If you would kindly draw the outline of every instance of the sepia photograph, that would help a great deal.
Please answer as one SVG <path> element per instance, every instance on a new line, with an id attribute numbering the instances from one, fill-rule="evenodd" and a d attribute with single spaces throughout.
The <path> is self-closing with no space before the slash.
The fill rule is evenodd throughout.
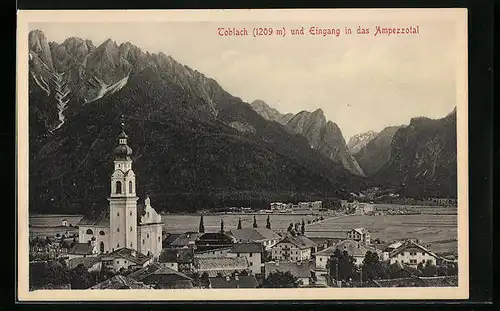
<path id="1" fill-rule="evenodd" d="M 468 279 L 467 222 L 467 37 L 466 10 L 456 9 L 408 10 L 273 10 L 97 12 L 25 11 L 19 14 L 18 77 L 19 202 L 18 211 L 19 290 L 28 299 L 96 299 L 102 290 L 130 290 L 106 291 L 105 299 L 131 299 L 135 291 L 148 299 L 190 300 L 211 299 L 247 299 L 303 299 L 378 298 L 467 298 Z"/>

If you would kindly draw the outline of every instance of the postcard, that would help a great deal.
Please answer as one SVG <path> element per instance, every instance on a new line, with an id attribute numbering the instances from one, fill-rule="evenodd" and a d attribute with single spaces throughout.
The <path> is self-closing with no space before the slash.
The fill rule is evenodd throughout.
<path id="1" fill-rule="evenodd" d="M 252 300 L 467 299 L 469 294 L 468 191 L 467 9 L 296 9 L 290 10 L 228 10 L 18 11 L 17 80 L 18 297 L 20 301 L 161 301 Z"/>

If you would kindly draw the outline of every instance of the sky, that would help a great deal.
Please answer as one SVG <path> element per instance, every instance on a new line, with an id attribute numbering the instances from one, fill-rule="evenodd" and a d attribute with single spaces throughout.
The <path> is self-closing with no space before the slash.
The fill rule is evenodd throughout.
<path id="1" fill-rule="evenodd" d="M 280 36 L 256 37 L 251 36 L 235 37 L 220 37 L 217 32 L 219 27 L 245 27 L 250 33 L 255 26 L 263 26 L 256 22 L 186 22 L 38 23 L 30 23 L 30 29 L 41 29 L 49 41 L 61 42 L 72 36 L 88 39 L 97 45 L 110 38 L 118 44 L 128 41 L 146 51 L 153 53 L 162 52 L 216 80 L 225 90 L 249 103 L 259 98 L 282 113 L 295 113 L 305 110 L 312 111 L 320 108 L 324 111 L 326 118 L 338 124 L 346 140 L 353 135 L 371 130 L 380 131 L 387 126 L 408 124 L 412 117 L 423 116 L 439 119 L 451 112 L 456 105 L 456 72 L 457 52 L 453 22 L 422 20 L 419 25 L 420 35 L 392 36 L 373 36 L 375 23 L 360 24 L 371 31 L 370 35 L 355 35 L 360 22 L 344 22 L 336 24 L 321 22 L 268 22 L 265 27 L 290 29 L 303 27 L 306 34 L 311 25 L 321 28 L 339 28 L 350 27 L 354 34 L 335 36 Z M 402 26 L 411 25 L 396 23 Z"/>

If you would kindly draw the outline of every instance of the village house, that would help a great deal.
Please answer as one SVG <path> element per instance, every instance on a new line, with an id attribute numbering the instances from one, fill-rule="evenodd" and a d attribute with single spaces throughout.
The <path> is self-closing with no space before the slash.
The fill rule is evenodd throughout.
<path id="1" fill-rule="evenodd" d="M 101 259 L 98 255 L 97 257 L 79 257 L 68 260 L 67 265 L 69 269 L 73 269 L 80 265 L 81 264 L 90 272 L 96 271 L 100 271 L 101 269 L 102 263 Z"/>
<path id="2" fill-rule="evenodd" d="M 136 176 L 132 169 L 131 149 L 127 144 L 127 136 L 123 129 L 124 124 L 122 122 L 122 131 L 118 137 L 119 144 L 114 150 L 114 161 L 113 172 L 110 177 L 110 194 L 108 198 L 109 204 L 100 208 L 92 209 L 93 212 L 83 217 L 78 224 L 79 243 L 86 243 L 91 240 L 95 240 L 100 254 L 111 253 L 123 248 L 127 248 L 144 254 L 151 255 L 156 261 L 162 249 L 162 225 L 161 216 L 151 207 L 149 197 L 145 198 L 144 206 L 137 204 L 138 198 L 136 194 Z"/>
<path id="3" fill-rule="evenodd" d="M 143 284 L 145 283 L 138 282 L 131 278 L 121 275 L 117 275 L 113 277 L 95 285 L 89 288 L 92 290 L 103 289 L 153 289 L 148 285 Z"/>
<path id="4" fill-rule="evenodd" d="M 382 251 L 380 260 L 383 261 L 388 261 L 389 259 L 390 253 L 391 253 L 396 249 L 403 245 L 403 243 L 401 242 L 394 242 L 383 249 Z"/>
<path id="5" fill-rule="evenodd" d="M 245 257 L 222 257 L 218 258 L 200 258 L 194 259 L 194 272 L 198 273 L 201 277 L 206 271 L 209 277 L 224 276 L 230 275 L 235 272 L 240 272 L 245 271 L 249 272 L 249 263 Z"/>
<path id="6" fill-rule="evenodd" d="M 116 272 L 120 271 L 123 267 L 125 269 L 134 268 L 140 268 L 144 267 L 153 262 L 153 257 L 145 255 L 133 249 L 124 248 L 120 248 L 114 252 L 102 255 L 102 267 L 106 269 L 110 269 Z"/>
<path id="7" fill-rule="evenodd" d="M 67 256 L 70 260 L 75 258 L 97 256 L 99 253 L 96 245 L 95 238 L 92 239 L 92 240 L 85 243 L 75 243 L 67 253 Z"/>
<path id="8" fill-rule="evenodd" d="M 145 284 L 150 286 L 155 289 L 189 289 L 193 288 L 193 284 L 192 279 L 183 273 L 177 271 L 164 266 L 158 263 L 153 263 L 145 267 L 137 270 L 128 275 L 128 277 Z"/>
<path id="9" fill-rule="evenodd" d="M 274 262 L 268 262 L 264 264 L 265 275 L 266 279 L 272 273 L 281 272 L 285 273 L 288 272 L 297 277 L 299 282 L 301 286 L 307 286 L 311 284 L 311 280 L 314 275 L 314 263 L 304 262 L 286 262 L 276 261 Z"/>
<path id="10" fill-rule="evenodd" d="M 193 268 L 194 250 L 190 249 L 182 248 L 184 249 L 164 249 L 162 253 L 159 258 L 159 263 L 166 267 L 170 268 L 177 271 L 187 274 L 193 273 Z"/>
<path id="11" fill-rule="evenodd" d="M 315 269 L 316 273 L 320 274 L 324 274 L 327 273 L 327 265 L 328 261 L 330 258 L 334 253 L 336 249 L 335 247 L 329 247 L 327 248 L 322 250 L 314 254 L 315 256 Z"/>
<path id="12" fill-rule="evenodd" d="M 399 263 L 408 265 L 416 268 L 419 263 L 422 263 L 424 266 L 429 260 L 431 264 L 436 265 L 439 258 L 437 255 L 411 240 L 404 244 L 394 250 L 389 254 L 389 258 L 390 264 Z"/>
<path id="13" fill-rule="evenodd" d="M 241 275 L 235 274 L 234 276 L 218 277 L 209 277 L 209 288 L 215 289 L 236 288 L 258 288 L 258 282 L 254 275 Z"/>
<path id="14" fill-rule="evenodd" d="M 275 260 L 302 261 L 306 261 L 311 259 L 311 254 L 315 252 L 317 244 L 312 241 L 304 236 L 294 236 L 288 235 L 283 239 L 279 243 L 272 247 L 272 259 Z"/>
<path id="15" fill-rule="evenodd" d="M 174 249 L 185 248 L 190 248 L 194 249 L 195 248 L 195 244 L 198 239 L 204 233 L 194 232 L 188 232 L 178 235 L 175 239 L 175 240 L 170 243 L 170 248 Z"/>
<path id="16" fill-rule="evenodd" d="M 346 233 L 346 238 L 349 239 L 363 243 L 367 245 L 371 245 L 371 234 L 367 229 L 363 228 L 354 228 L 356 229 L 352 229 Z"/>
<path id="17" fill-rule="evenodd" d="M 264 250 L 262 244 L 254 242 L 255 243 L 240 243 L 234 244 L 227 254 L 228 257 L 243 257 L 247 259 L 249 266 L 249 268 L 253 274 L 262 274 L 262 262 Z"/>
<path id="18" fill-rule="evenodd" d="M 229 231 L 229 234 L 234 237 L 237 243 L 254 242 L 260 243 L 264 246 L 266 250 L 268 250 L 278 243 L 281 239 L 281 236 L 271 230 L 266 228 L 262 228 L 258 227 L 259 228 L 245 228 L 234 230 Z"/>
<path id="19" fill-rule="evenodd" d="M 330 248 L 338 249 L 342 252 L 347 251 L 349 255 L 353 257 L 357 266 L 362 265 L 366 254 L 369 251 L 376 254 L 380 256 L 381 251 L 374 248 L 363 243 L 353 240 L 343 240 Z"/>

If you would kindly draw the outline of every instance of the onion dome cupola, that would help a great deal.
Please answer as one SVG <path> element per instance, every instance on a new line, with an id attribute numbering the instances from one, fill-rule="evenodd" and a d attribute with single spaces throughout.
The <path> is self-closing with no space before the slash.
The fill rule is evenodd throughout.
<path id="1" fill-rule="evenodd" d="M 119 160 L 130 160 L 130 156 L 132 155 L 132 149 L 127 145 L 127 141 L 128 135 L 124 132 L 124 127 L 123 116 L 121 126 L 122 126 L 122 130 L 118 137 L 119 143 L 119 144 L 114 150 L 114 154 L 116 159 Z"/>

